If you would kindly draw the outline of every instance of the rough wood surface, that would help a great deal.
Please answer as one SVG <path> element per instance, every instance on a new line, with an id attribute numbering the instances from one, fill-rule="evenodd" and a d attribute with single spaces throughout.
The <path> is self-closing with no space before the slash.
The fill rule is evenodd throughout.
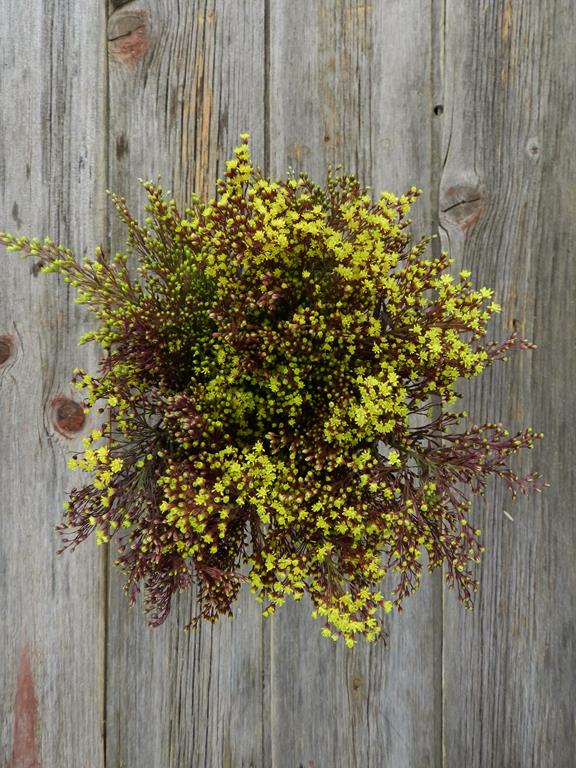
<path id="1" fill-rule="evenodd" d="M 370 3 L 330 0 L 314 3 L 300 1 L 270 4 L 270 123 L 272 172 L 284 174 L 289 164 L 321 181 L 329 164 L 342 164 L 347 171 L 357 173 L 377 193 L 384 188 L 402 193 L 415 183 L 429 190 L 432 183 L 430 116 L 432 112 L 430 65 L 430 11 L 428 3 Z M 318 623 L 311 621 L 308 601 L 285 606 L 274 619 L 272 631 L 272 727 L 273 765 L 282 768 L 301 766 L 367 767 L 440 765 L 441 753 L 440 581 L 427 578 L 420 593 L 407 602 L 404 614 L 389 619 L 390 647 L 358 645 L 351 651 L 321 638 Z M 430 196 L 424 197 L 414 211 L 415 228 L 421 235 L 430 224 Z"/>
<path id="2" fill-rule="evenodd" d="M 503 309 L 498 330 L 502 335 L 515 329 L 540 345 L 536 352 L 517 354 L 472 387 L 469 410 L 480 419 L 501 419 L 516 430 L 528 422 L 545 433 L 545 443 L 521 462 L 527 472 L 538 465 L 552 486 L 539 496 L 513 504 L 501 488 L 492 491 L 476 513 L 477 526 L 485 531 L 486 554 L 480 570 L 481 590 L 474 614 L 464 614 L 448 595 L 445 605 L 444 658 L 444 746 L 447 766 L 529 768 L 573 766 L 576 737 L 574 714 L 576 582 L 573 457 L 576 449 L 574 432 L 576 353 L 573 336 L 576 325 L 576 222 L 575 163 L 576 123 L 574 76 L 576 69 L 576 16 L 573 2 L 483 3 L 481 9 L 453 0 L 446 4 L 445 55 L 444 163 L 440 203 L 443 233 L 453 255 L 472 269 L 480 281 L 495 286 Z"/>
<path id="3" fill-rule="evenodd" d="M 113 13 L 108 24 L 110 76 L 110 187 L 128 198 L 135 209 L 143 199 L 136 179 L 161 177 L 183 207 L 193 191 L 212 195 L 215 181 L 243 131 L 251 131 L 257 162 L 264 161 L 264 2 L 163 0 L 131 3 Z M 111 570 L 108 639 L 107 765 L 116 768 L 183 768 L 190 765 L 210 768 L 270 765 L 268 681 L 269 626 L 261 619 L 257 604 L 245 593 L 234 618 L 186 635 L 182 630 L 194 612 L 193 595 L 184 595 L 168 621 L 157 631 L 147 628 L 139 606 L 129 613 L 116 569 Z M 123 246 L 122 231 L 113 226 L 113 241 L 116 248 Z"/>
<path id="4" fill-rule="evenodd" d="M 60 544 L 53 528 L 60 519 L 66 489 L 73 481 L 66 467 L 67 457 L 81 446 L 81 438 L 91 426 L 69 385 L 73 366 L 92 364 L 90 350 L 76 348 L 77 337 L 85 326 L 85 315 L 71 304 L 66 286 L 53 276 L 38 276 L 32 262 L 23 263 L 2 251 L 0 301 L 0 487 L 2 496 L 0 534 L 0 765 L 7 768 L 38 768 L 42 766 L 73 766 L 95 768 L 102 764 L 101 711 L 102 666 L 100 653 L 99 554 L 92 542 L 79 554 L 54 555 Z M 0 6 L 0 228 L 28 235 L 48 235 L 67 244 L 81 254 L 105 236 L 102 202 L 105 182 L 104 151 L 105 61 L 103 47 L 103 7 L 94 0 L 75 7 L 63 2 L 45 3 L 33 0 L 3 1 Z"/>
<path id="5" fill-rule="evenodd" d="M 65 461 L 90 425 L 75 408 L 68 382 L 72 366 L 94 363 L 93 353 L 74 344 L 86 321 L 59 281 L 1 253 L 0 316 L 0 486 L 4 499 L 0 523 L 0 768 L 248 768 L 571 768 L 576 750 L 573 691 L 576 686 L 576 527 L 574 523 L 574 455 L 576 284 L 575 104 L 576 10 L 572 0 L 472 2 L 453 0 L 197 0 L 116 0 L 82 3 L 0 0 L 0 229 L 53 236 L 83 253 L 101 241 L 122 249 L 124 233 L 108 215 L 105 186 L 127 197 L 136 211 L 144 200 L 136 179 L 159 176 L 183 204 L 194 190 L 208 195 L 241 131 L 250 131 L 256 160 L 275 175 L 294 167 L 321 179 L 329 163 L 340 163 L 379 190 L 420 185 L 426 192 L 414 211 L 416 236 L 439 226 L 444 246 L 484 284 L 495 286 L 504 310 L 493 330 L 496 337 L 514 328 L 539 344 L 539 351 L 518 355 L 469 387 L 467 408 L 479 420 L 500 418 L 515 429 L 529 423 L 546 433 L 544 446 L 524 458 L 523 469 L 540 466 L 551 485 L 542 496 L 514 504 L 496 487 L 474 513 L 487 543 L 476 610 L 468 615 L 435 577 L 388 622 L 390 645 L 345 649 L 321 638 L 306 604 L 286 605 L 273 620 L 263 621 L 250 595 L 243 595 L 234 619 L 185 635 L 181 629 L 193 612 L 193 594 L 177 599 L 171 618 L 158 630 L 148 630 L 139 606 L 129 612 L 118 574 L 104 552 L 88 542 L 74 555 L 53 556 L 58 544 L 54 531 L 69 478 Z"/>

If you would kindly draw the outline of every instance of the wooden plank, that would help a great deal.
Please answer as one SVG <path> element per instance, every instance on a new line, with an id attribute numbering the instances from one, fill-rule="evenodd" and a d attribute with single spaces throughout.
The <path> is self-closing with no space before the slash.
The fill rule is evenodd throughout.
<path id="1" fill-rule="evenodd" d="M 159 173 L 178 201 L 185 205 L 193 191 L 210 195 L 241 132 L 252 133 L 255 159 L 262 164 L 264 156 L 264 2 L 209 0 L 194 2 L 132 2 L 112 13 L 109 23 L 110 101 L 110 187 L 128 198 L 135 210 L 143 200 L 136 178 L 156 178 Z M 149 630 L 139 609 L 129 612 L 118 574 L 111 572 L 108 654 L 108 718 L 107 765 L 146 768 L 194 766 L 221 767 L 269 765 L 269 710 L 267 687 L 268 631 L 250 594 L 242 596 L 235 618 L 188 635 L 182 632 L 194 609 L 192 594 L 181 597 L 167 622 L 157 630 Z M 124 233 L 113 227 L 115 247 L 122 247 Z"/>
<path id="2" fill-rule="evenodd" d="M 514 430 L 529 424 L 545 432 L 545 444 L 516 465 L 526 472 L 538 466 L 552 486 L 541 495 L 512 505 L 501 489 L 494 489 L 483 504 L 476 504 L 475 521 L 485 531 L 486 555 L 480 570 L 481 590 L 474 614 L 464 614 L 448 597 L 445 606 L 444 667 L 445 765 L 570 768 L 574 763 L 576 732 L 574 723 L 576 578 L 576 530 L 573 520 L 575 434 L 571 418 L 576 410 L 576 349 L 574 345 L 576 265 L 573 249 L 576 232 L 576 194 L 574 189 L 576 128 L 574 91 L 576 12 L 570 0 L 549 3 L 531 2 L 466 3 L 450 0 L 446 5 L 445 134 L 441 206 L 445 241 L 458 261 L 470 267 L 480 282 L 495 286 L 503 311 L 494 335 L 503 336 L 514 329 L 539 344 L 539 350 L 512 357 L 508 365 L 496 368 L 471 388 L 469 411 L 479 420 L 503 420 Z M 512 514 L 515 523 L 504 517 L 503 509 Z"/>
<path id="3" fill-rule="evenodd" d="M 59 542 L 53 527 L 60 521 L 65 492 L 72 482 L 66 464 L 68 456 L 81 447 L 81 437 L 92 428 L 68 383 L 75 365 L 93 366 L 94 352 L 76 346 L 77 337 L 87 329 L 86 315 L 71 303 L 68 289 L 54 276 L 38 276 L 34 265 L 2 250 L 2 283 L 0 297 L 0 487 L 3 495 L 0 520 L 0 693 L 0 763 L 11 768 L 46 766 L 97 767 L 103 761 L 99 600 L 100 556 L 93 543 L 85 543 L 80 552 L 55 557 Z M 4 1 L 1 8 L 0 151 L 0 228 L 31 236 L 47 235 L 70 246 L 82 256 L 104 238 L 105 116 L 106 73 L 104 52 L 105 28 L 102 2 L 88 0 L 80 6 L 36 0 Z"/>
<path id="4" fill-rule="evenodd" d="M 379 191 L 386 188 L 401 193 L 414 183 L 425 188 L 428 194 L 414 210 L 415 233 L 430 232 L 432 171 L 430 117 L 432 113 L 431 66 L 431 8 L 429 2 L 393 3 L 325 0 L 315 3 L 296 1 L 270 4 L 270 104 L 271 162 L 273 171 L 283 175 L 289 165 L 322 180 L 328 163 L 339 163 Z M 390 647 L 357 645 L 352 651 L 320 637 L 320 627 L 310 619 L 310 604 L 285 605 L 273 620 L 272 645 L 273 765 L 278 768 L 321 766 L 439 766 L 441 761 L 440 581 L 427 577 L 419 593 L 406 602 L 406 612 L 389 620 Z"/>

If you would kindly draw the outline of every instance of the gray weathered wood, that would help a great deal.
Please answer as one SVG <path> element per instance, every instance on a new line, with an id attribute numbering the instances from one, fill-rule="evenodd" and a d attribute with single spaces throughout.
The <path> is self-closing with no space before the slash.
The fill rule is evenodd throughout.
<path id="1" fill-rule="evenodd" d="M 432 112 L 430 49 L 431 43 L 429 2 L 377 3 L 297 0 L 289 3 L 272 2 L 270 22 L 270 121 L 272 170 L 283 175 L 289 164 L 322 181 L 328 164 L 340 164 L 374 187 L 375 195 L 385 188 L 401 193 L 415 183 L 429 191 L 432 184 L 430 116 Z M 390 650 L 379 644 L 368 648 L 360 642 L 352 651 L 321 638 L 319 623 L 311 621 L 308 601 L 285 606 L 273 620 L 272 641 L 273 765 L 282 768 L 317 766 L 440 766 L 441 754 L 440 582 L 427 576 L 419 593 L 406 602 L 405 613 L 389 618 Z M 415 231 L 429 233 L 431 210 L 429 193 L 414 210 Z"/>
<path id="2" fill-rule="evenodd" d="M 194 190 L 204 195 L 214 192 L 214 184 L 242 131 L 251 131 L 257 162 L 263 163 L 264 131 L 264 2 L 249 2 L 166 0 L 159 2 L 133 2 L 112 14 L 108 25 L 110 73 L 110 187 L 130 200 L 136 209 L 142 198 L 136 178 L 156 178 L 158 173 L 183 206 Z M 169 620 L 159 630 L 148 629 L 139 608 L 129 613 L 116 571 L 111 573 L 108 643 L 108 717 L 107 766 L 158 768 L 257 766 L 269 765 L 268 627 L 261 618 L 257 605 L 247 594 L 242 597 L 233 622 L 225 620 L 213 627 L 207 625 L 188 635 L 182 630 L 195 611 L 191 593 L 182 596 Z M 123 232 L 114 227 L 114 245 L 121 248 Z"/>
<path id="3" fill-rule="evenodd" d="M 483 504 L 476 505 L 475 519 L 485 532 L 486 554 L 480 570 L 481 590 L 474 615 L 463 614 L 449 595 L 446 599 L 444 643 L 444 747 L 447 766 L 573 767 L 576 733 L 574 716 L 576 580 L 573 470 L 576 354 L 573 335 L 576 324 L 575 285 L 576 197 L 574 188 L 576 129 L 574 91 L 576 12 L 570 0 L 548 3 L 463 3 L 453 0 L 446 4 L 445 47 L 444 163 L 440 208 L 445 239 L 453 255 L 472 269 L 478 280 L 495 287 L 504 311 L 493 332 L 503 335 L 515 329 L 540 345 L 538 351 L 516 355 L 471 386 L 470 411 L 479 419 L 502 420 L 515 430 L 529 423 L 545 432 L 545 444 L 517 464 L 525 471 L 539 466 L 552 486 L 540 496 L 513 504 L 501 488 L 494 489 Z M 502 514 L 505 509 L 516 519 L 513 523 Z"/>
<path id="4" fill-rule="evenodd" d="M 95 768 L 103 761 L 101 724 L 103 673 L 99 608 L 99 554 L 93 542 L 85 543 L 81 554 L 54 556 L 60 544 L 53 528 L 60 519 L 66 490 L 73 482 L 66 467 L 67 457 L 81 446 L 81 438 L 90 427 L 68 383 L 75 365 L 93 365 L 93 352 L 75 347 L 78 336 L 86 327 L 85 314 L 70 304 L 68 289 L 55 277 L 38 277 L 32 265 L 2 251 L 0 310 L 0 486 L 2 497 L 0 528 L 0 764 L 9 768 L 36 768 L 41 765 Z M 0 8 L 0 229 L 31 235 L 43 234 L 66 243 L 82 255 L 105 235 L 101 204 L 104 190 L 105 69 L 102 3 L 90 0 L 80 6 L 62 2 L 46 3 L 39 0 L 3 1 Z"/>
<path id="5" fill-rule="evenodd" d="M 55 276 L 36 277 L 31 264 L 1 253 L 0 324 L 0 486 L 3 498 L 0 532 L 0 760 L 1 768 L 97 768 L 271 768 L 421 768 L 571 768 L 576 750 L 573 692 L 576 687 L 576 545 L 574 469 L 576 274 L 575 111 L 576 8 L 571 0 L 463 3 L 456 0 L 197 0 L 112 0 L 107 4 L 0 0 L 0 229 L 51 236 L 84 253 L 107 239 L 105 186 L 127 197 L 136 211 L 144 200 L 136 179 L 159 175 L 183 204 L 194 190 L 208 195 L 241 131 L 250 131 L 256 161 L 280 176 L 291 166 L 321 180 L 328 163 L 340 163 L 379 190 L 422 186 L 426 194 L 413 211 L 417 236 L 439 225 L 444 246 L 483 283 L 495 287 L 504 310 L 492 329 L 496 338 L 515 329 L 540 345 L 536 352 L 519 354 L 469 386 L 466 407 L 478 420 L 503 419 L 513 430 L 529 423 L 546 433 L 544 444 L 517 465 L 524 470 L 540 467 L 551 485 L 541 496 L 514 504 L 495 486 L 473 513 L 487 543 L 476 610 L 468 615 L 436 577 L 427 579 L 402 616 L 389 617 L 390 650 L 378 645 L 347 650 L 322 638 L 306 603 L 286 606 L 265 622 L 251 596 L 243 594 L 234 618 L 187 635 L 181 630 L 193 611 L 193 593 L 181 596 L 165 626 L 149 631 L 139 607 L 129 612 L 117 572 L 91 541 L 73 555 L 54 556 L 59 543 L 53 531 L 67 487 L 75 482 L 65 464 L 92 422 L 79 423 L 67 381 L 74 365 L 95 365 L 95 351 L 74 346 L 87 321 Z M 123 246 L 123 229 L 110 219 L 110 239 L 115 249 Z"/>

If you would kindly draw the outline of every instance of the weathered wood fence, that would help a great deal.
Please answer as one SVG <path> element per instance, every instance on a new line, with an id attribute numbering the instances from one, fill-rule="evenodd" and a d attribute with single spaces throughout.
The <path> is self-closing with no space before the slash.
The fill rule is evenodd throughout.
<path id="1" fill-rule="evenodd" d="M 575 434 L 576 392 L 576 4 L 567 0 L 117 0 L 0 0 L 0 229 L 51 236 L 84 254 L 99 243 L 121 247 L 121 237 L 109 217 L 106 187 L 141 202 L 137 178 L 160 176 L 182 201 L 194 190 L 207 194 L 241 131 L 250 131 L 256 159 L 268 172 L 284 174 L 289 165 L 321 177 L 328 163 L 340 163 L 375 187 L 401 191 L 414 182 L 427 192 L 414 216 L 417 234 L 437 230 L 459 264 L 470 266 L 479 282 L 495 286 L 504 309 L 494 333 L 518 330 L 540 346 L 494 370 L 469 390 L 469 410 L 480 419 L 502 419 L 515 428 L 529 424 L 546 433 L 545 445 L 523 459 L 525 470 L 537 464 L 552 485 L 543 495 L 511 505 L 499 488 L 475 509 L 487 548 L 476 611 L 468 615 L 444 589 L 438 573 L 390 624 L 390 648 L 358 646 L 352 651 L 321 638 L 306 605 L 288 606 L 274 620 L 260 620 L 256 605 L 245 596 L 234 620 L 184 635 L 192 595 L 180 600 L 170 620 L 157 631 L 148 630 L 139 611 L 129 611 L 109 554 L 88 542 L 74 555 L 54 556 L 58 543 L 54 531 L 69 478 L 65 461 L 92 425 L 82 416 L 68 383 L 73 366 L 94 364 L 94 352 L 74 345 L 87 320 L 57 278 L 37 278 L 33 265 L 2 254 L 0 320 L 0 767 L 7 768 L 197 768 L 248 766 L 256 768 L 569 768 L 575 764 L 576 614 Z"/>

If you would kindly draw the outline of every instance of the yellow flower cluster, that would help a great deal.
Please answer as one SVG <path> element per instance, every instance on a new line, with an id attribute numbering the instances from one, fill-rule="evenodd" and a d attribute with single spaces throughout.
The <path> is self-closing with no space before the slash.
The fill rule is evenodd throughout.
<path id="1" fill-rule="evenodd" d="M 111 196 L 128 233 L 128 253 L 76 261 L 70 251 L 50 242 L 0 235 L 9 247 L 40 258 L 46 271 L 60 273 L 96 317 L 98 326 L 80 340 L 98 342 L 107 352 L 97 376 L 76 370 L 75 385 L 85 393 L 86 406 L 107 414 L 105 424 L 85 439 L 84 452 L 68 465 L 90 475 L 89 485 L 71 492 L 63 529 L 75 531 L 75 544 L 94 530 L 99 543 L 119 535 L 118 565 L 125 572 L 131 601 L 144 580 L 150 621 L 157 625 L 167 616 L 172 594 L 198 581 L 199 617 L 211 620 L 230 612 L 241 583 L 246 580 L 268 616 L 287 599 L 310 595 L 324 635 L 353 645 L 360 635 L 370 641 L 382 636 L 383 616 L 419 586 L 425 554 L 429 570 L 446 563 L 449 578 L 466 604 L 476 587 L 469 565 L 478 561 L 480 532 L 468 522 L 468 503 L 456 489 L 464 484 L 481 493 L 487 474 L 498 474 L 512 489 L 533 480 L 516 478 L 506 466 L 507 457 L 537 437 L 529 430 L 510 437 L 500 424 L 466 430 L 458 426 L 466 416 L 452 411 L 458 380 L 474 377 L 515 345 L 512 338 L 499 346 L 482 344 L 490 316 L 500 310 L 488 288 L 473 289 L 467 270 L 453 278 L 447 253 L 434 258 L 425 255 L 430 238 L 414 243 L 409 239 L 407 214 L 421 192 L 414 187 L 400 197 L 385 191 L 375 202 L 354 177 L 329 173 L 322 187 L 304 175 L 284 180 L 266 179 L 252 164 L 245 134 L 211 200 L 194 199 L 184 213 L 152 182 L 146 182 L 147 216 L 142 226 L 134 219 L 123 199 Z M 136 271 L 127 269 L 129 255 L 137 259 Z"/>

